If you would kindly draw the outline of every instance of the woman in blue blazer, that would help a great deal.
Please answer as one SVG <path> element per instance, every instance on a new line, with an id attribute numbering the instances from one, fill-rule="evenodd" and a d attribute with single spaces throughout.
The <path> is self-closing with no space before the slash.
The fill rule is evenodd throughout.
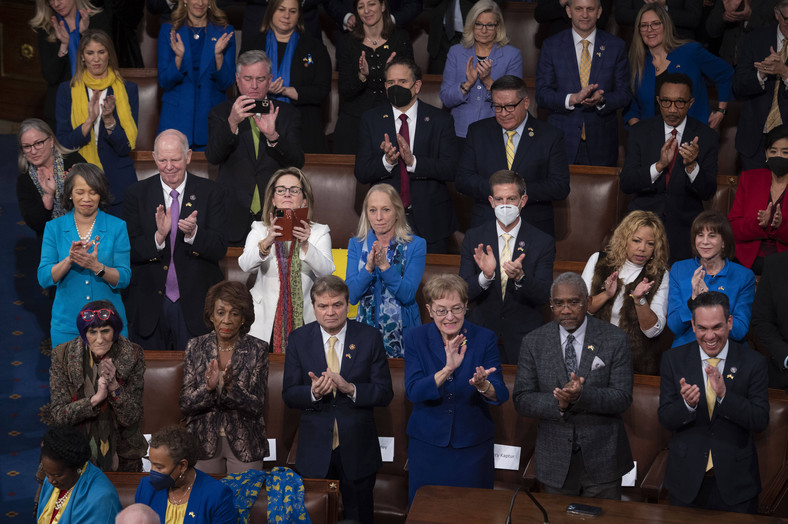
<path id="1" fill-rule="evenodd" d="M 465 139 L 469 124 L 495 115 L 491 107 L 490 88 L 495 80 L 506 75 L 523 76 L 522 55 L 519 49 L 509 44 L 500 6 L 491 0 L 479 0 L 470 10 L 466 19 L 461 43 L 452 46 L 448 53 L 440 93 L 441 102 L 449 108 L 454 119 L 456 136 Z"/>
<path id="2" fill-rule="evenodd" d="M 205 1 L 186 0 L 178 3 L 172 14 L 171 22 L 162 24 L 158 40 L 158 75 L 159 83 L 163 89 L 161 114 L 158 129 L 159 133 L 167 129 L 177 129 L 186 135 L 193 150 L 203 151 L 208 141 L 208 114 L 212 108 L 226 99 L 226 90 L 234 83 L 236 46 L 233 27 L 228 25 L 225 13 L 217 7 L 216 0 Z"/>
<path id="3" fill-rule="evenodd" d="M 468 298 L 467 283 L 455 274 L 441 274 L 430 279 L 423 287 L 424 300 L 434 323 L 423 325 L 409 332 L 405 338 L 405 393 L 414 406 L 406 429 L 409 436 L 409 503 L 421 485 L 439 485 L 485 488 L 492 489 L 494 481 L 494 426 L 488 405 L 500 405 L 508 399 L 509 393 L 503 379 L 496 337 L 492 331 L 464 321 Z"/>
<path id="4" fill-rule="evenodd" d="M 416 301 L 416 293 L 424 272 L 426 260 L 426 242 L 423 238 L 412 235 L 399 194 L 393 186 L 383 183 L 371 187 L 364 200 L 357 235 L 349 240 L 346 280 L 349 291 L 349 303 L 358 304 L 357 321 L 380 329 L 388 358 L 403 358 L 402 337 L 408 330 L 421 324 L 419 307 Z"/>
<path id="5" fill-rule="evenodd" d="M 631 67 L 633 98 L 631 103 L 624 115 L 624 120 L 630 127 L 638 121 L 655 116 L 656 92 L 656 85 L 659 75 L 666 72 L 686 74 L 692 80 L 694 101 L 687 115 L 709 125 L 713 129 L 718 128 L 723 118 L 723 113 L 729 101 L 733 99 L 732 86 L 733 68 L 720 58 L 712 54 L 696 42 L 690 42 L 676 38 L 674 25 L 665 8 L 658 3 L 651 3 L 645 5 L 638 13 L 635 26 L 636 36 L 633 37 L 629 55 Z M 710 109 L 705 77 L 716 83 L 718 98 L 718 108 Z"/>
<path id="6" fill-rule="evenodd" d="M 57 290 L 52 308 L 51 323 L 51 335 L 52 347 L 72 340 L 80 335 L 75 319 L 86 302 L 105 300 L 112 302 L 123 323 L 122 336 L 128 337 L 125 311 L 120 291 L 128 286 L 131 274 L 130 265 L 130 244 L 125 222 L 100 210 L 108 205 L 109 191 L 107 181 L 100 169 L 94 165 L 82 163 L 73 166 L 64 183 L 63 206 L 67 213 L 46 223 L 38 272 L 38 283 L 45 288 L 55 286 Z"/>

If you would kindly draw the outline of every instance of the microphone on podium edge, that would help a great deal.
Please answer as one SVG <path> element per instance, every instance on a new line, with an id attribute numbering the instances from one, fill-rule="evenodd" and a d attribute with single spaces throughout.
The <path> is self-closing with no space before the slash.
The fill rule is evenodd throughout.
<path id="1" fill-rule="evenodd" d="M 536 507 L 541 511 L 543 516 L 543 520 L 544 524 L 549 524 L 549 521 L 547 513 L 543 506 L 539 503 L 527 487 L 524 491 Z M 505 524 L 511 524 L 511 518 L 515 501 L 517 496 L 524 486 L 519 486 L 512 497 L 510 505 Z"/>

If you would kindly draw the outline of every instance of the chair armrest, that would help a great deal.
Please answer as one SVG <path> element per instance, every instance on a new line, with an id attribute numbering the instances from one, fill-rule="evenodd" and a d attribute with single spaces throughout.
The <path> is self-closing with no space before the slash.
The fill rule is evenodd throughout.
<path id="1" fill-rule="evenodd" d="M 286 463 L 289 466 L 294 466 L 296 462 L 297 451 L 298 443 L 298 429 L 297 429 L 291 446 L 287 456 Z"/>
<path id="2" fill-rule="evenodd" d="M 644 500 L 651 502 L 658 503 L 663 487 L 664 479 L 669 452 L 669 449 L 663 449 L 658 453 L 644 477 L 640 487 Z"/>
<path id="3" fill-rule="evenodd" d="M 765 485 L 759 497 L 759 502 L 758 513 L 765 515 L 773 515 L 778 506 L 788 493 L 788 469 L 785 465 L 766 487 Z"/>
<path id="4" fill-rule="evenodd" d="M 524 470 L 522 478 L 524 486 L 532 491 L 536 489 L 538 483 L 536 476 L 534 457 L 532 453 Z"/>

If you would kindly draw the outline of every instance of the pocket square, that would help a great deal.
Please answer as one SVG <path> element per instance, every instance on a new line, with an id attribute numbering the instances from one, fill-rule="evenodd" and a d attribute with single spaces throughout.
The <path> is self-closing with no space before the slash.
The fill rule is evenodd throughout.
<path id="1" fill-rule="evenodd" d="M 603 368 L 606 364 L 597 356 L 595 356 L 593 361 L 592 364 L 591 371 Z"/>

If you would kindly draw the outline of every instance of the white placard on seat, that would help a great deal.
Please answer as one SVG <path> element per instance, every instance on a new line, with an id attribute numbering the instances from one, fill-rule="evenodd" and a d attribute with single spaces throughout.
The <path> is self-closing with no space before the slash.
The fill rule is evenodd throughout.
<path id="1" fill-rule="evenodd" d="M 394 437 L 378 437 L 383 462 L 394 462 Z"/>
<path id="2" fill-rule="evenodd" d="M 511 470 L 518 471 L 519 467 L 521 455 L 521 447 L 513 446 L 494 444 L 495 469 Z"/>

